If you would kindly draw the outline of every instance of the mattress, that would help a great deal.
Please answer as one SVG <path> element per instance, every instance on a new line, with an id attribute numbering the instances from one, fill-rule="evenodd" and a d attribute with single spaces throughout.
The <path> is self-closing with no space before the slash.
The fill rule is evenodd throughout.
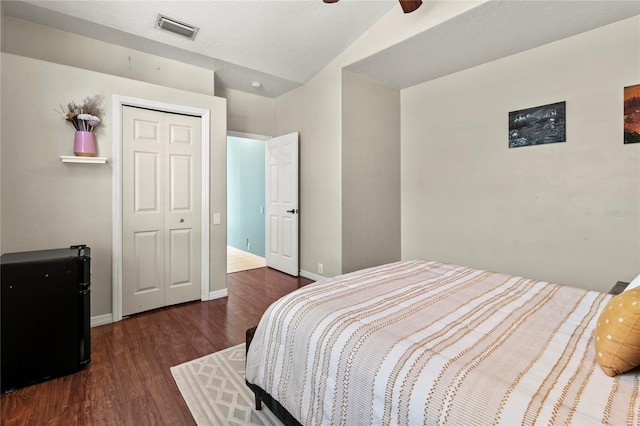
<path id="1" fill-rule="evenodd" d="M 258 326 L 247 355 L 246 381 L 264 390 L 301 423 L 307 425 L 326 425 L 509 424 L 640 424 L 639 373 L 634 371 L 613 378 L 605 375 L 596 363 L 593 340 L 595 321 L 611 295 L 509 275 L 431 261 L 397 262 L 336 277 L 306 286 L 280 299 L 268 308 Z"/>

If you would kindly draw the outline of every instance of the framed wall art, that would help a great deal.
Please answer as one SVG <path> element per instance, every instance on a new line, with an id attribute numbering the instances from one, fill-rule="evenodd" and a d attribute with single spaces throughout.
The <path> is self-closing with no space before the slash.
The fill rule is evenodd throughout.
<path id="1" fill-rule="evenodd" d="M 566 110 L 565 101 L 551 104 L 509 112 L 509 148 L 553 143 L 566 141 Z"/>
<path id="2" fill-rule="evenodd" d="M 626 87 L 624 89 L 624 144 L 640 143 L 640 84 L 632 86 Z"/>

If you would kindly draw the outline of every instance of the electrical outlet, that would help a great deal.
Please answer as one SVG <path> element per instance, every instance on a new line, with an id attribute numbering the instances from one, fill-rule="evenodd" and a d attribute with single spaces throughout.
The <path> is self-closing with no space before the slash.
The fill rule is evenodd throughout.
<path id="1" fill-rule="evenodd" d="M 319 275 L 320 274 L 324 273 L 323 272 L 323 265 L 322 263 L 318 263 L 318 267 L 317 267 Z"/>
<path id="2" fill-rule="evenodd" d="M 219 213 L 214 213 L 213 216 L 213 224 L 216 225 L 220 224 L 221 222 L 221 214 Z"/>

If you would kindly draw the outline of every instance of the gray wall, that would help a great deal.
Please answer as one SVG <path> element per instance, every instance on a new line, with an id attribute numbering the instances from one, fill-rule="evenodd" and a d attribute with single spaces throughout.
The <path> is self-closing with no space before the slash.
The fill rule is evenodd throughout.
<path id="1" fill-rule="evenodd" d="M 3 17 L 2 26 L 2 55 L 1 139 L 2 165 L 0 174 L 2 182 L 0 225 L 2 252 L 43 249 L 77 243 L 86 243 L 92 247 L 92 317 L 107 315 L 112 312 L 112 278 L 111 274 L 112 232 L 112 127 L 111 95 L 117 94 L 211 110 L 211 149 L 210 213 L 221 213 L 222 224 L 210 226 L 210 291 L 224 292 L 226 286 L 226 100 L 214 96 L 214 78 L 213 71 L 27 22 Z M 56 110 L 71 100 L 79 101 L 93 94 L 105 95 L 106 118 L 96 134 L 98 155 L 108 157 L 107 165 L 62 164 L 59 155 L 72 155 L 73 130 Z"/>
<path id="2" fill-rule="evenodd" d="M 273 99 L 231 89 L 216 88 L 216 96 L 224 97 L 227 101 L 227 124 L 229 131 L 233 131 L 248 134 L 263 136 L 278 136 L 274 132 L 274 101 Z"/>
<path id="3" fill-rule="evenodd" d="M 342 80 L 342 273 L 349 272 L 364 268 L 400 260 L 401 255 L 400 232 L 400 92 L 396 90 L 363 78 L 348 71 L 343 71 Z"/>
<path id="4" fill-rule="evenodd" d="M 215 93 L 214 72 L 211 70 L 97 40 L 48 27 L 23 21 L 13 18 L 6 18 L 2 51 L 75 67 L 174 88 L 210 95 Z"/>
<path id="5" fill-rule="evenodd" d="M 321 262 L 324 266 L 323 276 L 333 276 L 342 273 L 342 250 L 341 237 L 342 229 L 341 200 L 341 116 L 340 108 L 341 92 L 341 71 L 332 69 L 324 71 L 312 79 L 307 85 L 289 92 L 275 100 L 275 135 L 281 135 L 293 132 L 299 132 L 299 198 L 300 269 L 317 275 L 317 264 Z"/>
<path id="6" fill-rule="evenodd" d="M 333 276 L 353 267 L 353 263 L 343 268 L 343 259 L 356 260 L 361 255 L 348 253 L 343 257 L 343 231 L 347 231 L 343 225 L 344 218 L 342 208 L 344 202 L 342 180 L 343 130 L 343 69 L 348 66 L 388 47 L 408 39 L 428 28 L 434 27 L 445 21 L 478 5 L 478 2 L 430 2 L 426 13 L 403 14 L 401 7 L 393 8 L 306 84 L 285 94 L 274 100 L 274 135 L 280 135 L 299 131 L 300 137 L 300 269 L 317 275 L 317 263 L 324 264 L 324 276 Z M 385 254 L 389 248 L 377 246 Z M 371 257 L 373 248 L 369 247 L 366 252 Z M 396 234 L 391 241 L 398 241 L 400 235 Z M 396 141 L 400 134 L 394 133 Z M 236 105 L 235 110 L 241 109 Z"/>
<path id="7" fill-rule="evenodd" d="M 568 283 L 583 287 L 606 289 L 614 279 L 629 279 L 640 271 L 640 256 L 638 228 L 640 161 L 637 146 L 622 146 L 622 86 L 640 83 L 638 56 L 638 17 L 633 19 L 401 91 L 402 258 L 426 257 Z M 410 19 L 399 11 L 389 13 L 304 86 L 273 100 L 235 91 L 218 91 L 228 100 L 230 129 L 269 136 L 300 131 L 301 269 L 316 273 L 316 263 L 324 263 L 326 276 L 336 275 L 352 266 L 341 264 L 353 255 L 343 255 L 343 189 L 343 153 L 343 126 L 343 67 L 473 7 L 472 2 L 434 2 L 428 14 L 413 14 Z M 506 128 L 508 111 L 559 101 L 567 100 L 569 141 L 565 143 L 508 150 Z M 9 19 L 1 28 L 8 33 L 1 41 L 13 53 L 57 61 L 70 60 L 68 45 L 85 46 L 87 39 Z M 163 58 L 152 58 L 91 42 L 88 50 L 111 53 L 113 61 L 97 61 L 122 71 L 136 73 L 127 77 L 157 79 L 164 88 L 183 84 L 169 73 L 149 71 L 147 67 Z M 214 74 L 167 61 L 167 67 L 184 66 L 194 92 L 211 93 Z M 134 69 L 129 71 L 121 59 L 134 54 Z M 84 94 L 95 86 L 89 82 L 78 93 Z M 218 154 L 225 151 L 224 145 L 213 147 Z M 220 229 L 214 227 L 215 238 L 221 238 Z M 226 196 L 223 190 L 213 198 Z M 43 57 L 54 51 L 53 59 Z M 59 102 L 60 93 L 51 99 Z M 75 94 L 67 91 L 64 99 Z"/>
<path id="8" fill-rule="evenodd" d="M 0 148 L 2 152 L 1 177 L 1 252 L 10 252 L 46 249 L 84 243 L 92 247 L 92 317 L 112 313 L 112 187 L 113 183 L 112 132 L 113 118 L 112 95 L 116 94 L 211 110 L 211 194 L 211 213 L 220 212 L 224 218 L 221 225 L 211 225 L 210 290 L 226 289 L 226 112 L 223 98 L 175 89 L 10 54 L 2 53 L 1 71 L 2 103 Z M 60 155 L 73 155 L 73 129 L 57 110 L 59 106 L 73 100 L 79 101 L 96 93 L 105 95 L 105 115 L 103 123 L 96 132 L 97 154 L 108 158 L 108 164 L 68 164 L 61 162 Z"/>
<path id="9" fill-rule="evenodd" d="M 599 29 L 413 87 L 402 91 L 402 257 L 432 259 L 605 291 L 619 280 L 629 280 L 640 271 L 640 144 L 623 145 L 623 87 L 640 83 L 640 40 L 638 33 L 640 18 L 634 17 Z M 508 112 L 566 100 L 567 124 L 567 142 L 508 149 Z"/>

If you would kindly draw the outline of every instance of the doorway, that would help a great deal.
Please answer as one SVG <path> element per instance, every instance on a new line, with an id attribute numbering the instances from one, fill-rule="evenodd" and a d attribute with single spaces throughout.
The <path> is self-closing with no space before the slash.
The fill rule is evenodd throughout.
<path id="1" fill-rule="evenodd" d="M 299 276 L 299 208 L 298 204 L 299 196 L 298 190 L 299 186 L 299 134 L 296 132 L 272 138 L 228 132 L 228 136 L 263 141 L 263 145 L 260 149 L 264 154 L 264 178 L 263 182 L 264 194 L 261 199 L 264 207 L 260 208 L 259 220 L 264 224 L 264 256 L 268 267 L 273 268 L 294 276 Z M 236 216 L 241 216 L 244 210 L 234 213 L 228 201 L 227 210 L 227 219 L 230 224 Z M 242 251 L 249 252 L 251 240 L 247 241 L 246 237 L 241 234 L 245 241 L 240 240 L 238 245 Z M 251 214 L 255 214 L 256 203 L 246 208 Z M 227 179 L 228 186 L 233 179 L 228 170 Z M 227 243 L 229 247 L 230 231 L 228 228 L 227 237 Z M 227 200 L 231 197 L 228 188 Z"/>
<path id="2" fill-rule="evenodd" d="M 227 141 L 227 274 L 266 266 L 265 252 L 265 143 L 263 138 L 259 139 L 255 137 L 232 135 L 228 135 Z"/>

